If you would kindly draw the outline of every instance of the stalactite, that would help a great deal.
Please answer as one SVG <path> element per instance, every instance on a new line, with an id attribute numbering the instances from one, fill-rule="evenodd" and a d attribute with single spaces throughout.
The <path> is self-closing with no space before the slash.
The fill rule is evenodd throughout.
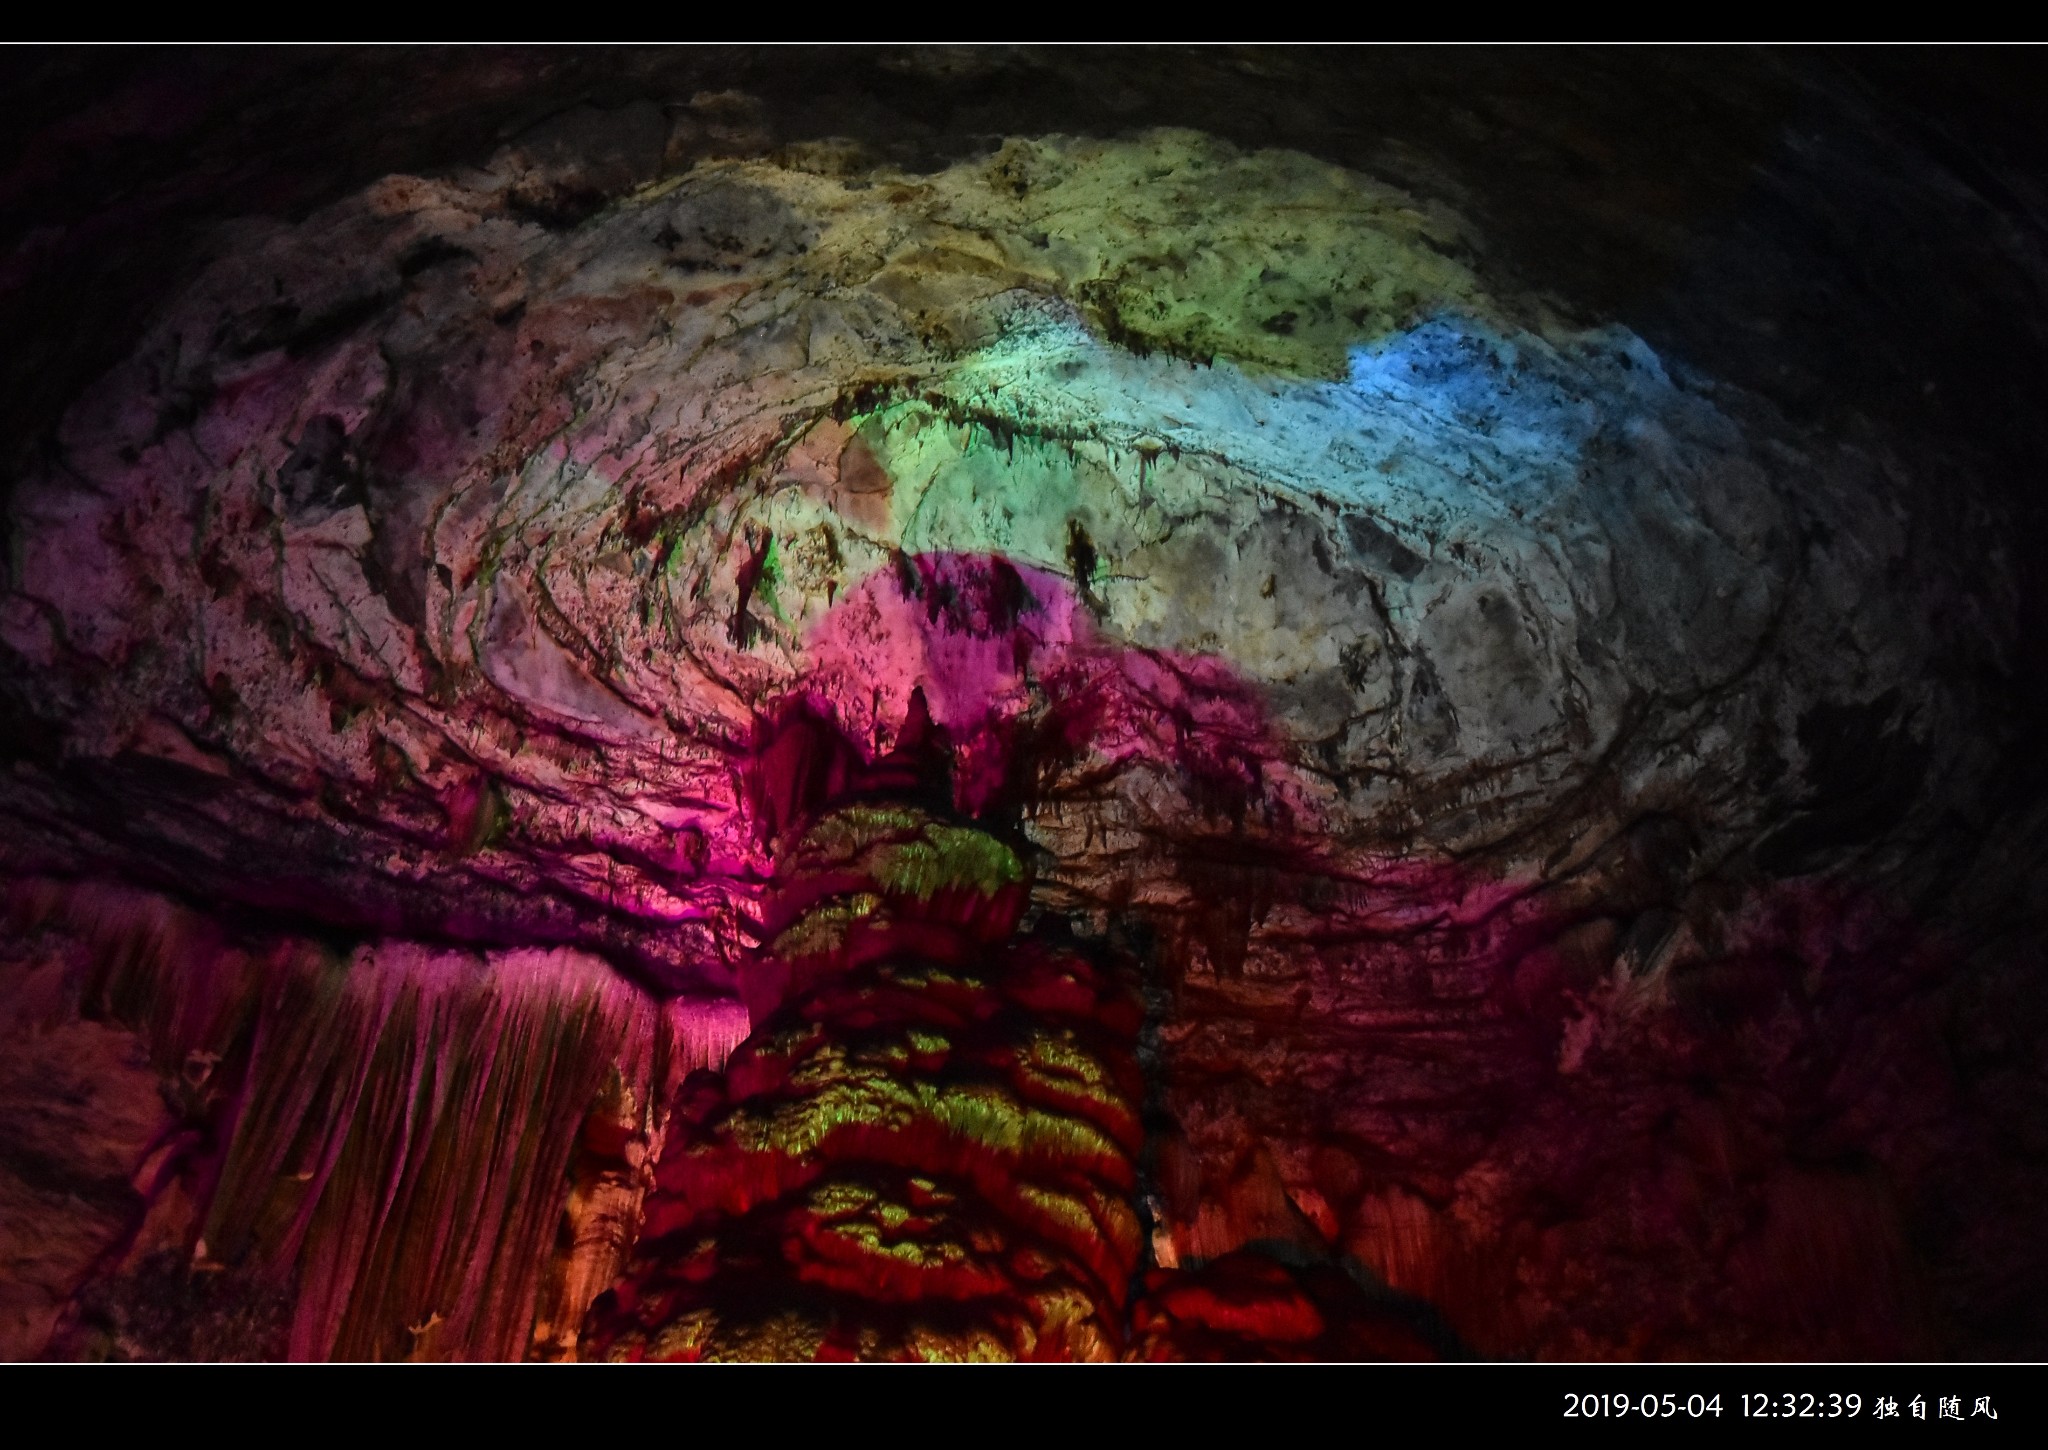
<path id="1" fill-rule="evenodd" d="M 649 1133 L 673 1070 L 717 1059 L 699 1024 L 657 1005 L 597 959 L 565 951 L 456 952 L 392 943 L 345 953 L 297 941 L 237 946 L 191 914 L 144 893 L 28 882 L 10 893 L 18 928 L 64 931 L 85 940 L 88 966 L 78 986 L 78 1008 L 132 1026 L 176 1093 L 180 1134 L 150 1196 L 182 1195 L 193 1205 L 193 1230 L 182 1250 L 191 1273 L 221 1273 L 290 1301 L 282 1339 L 239 1346 L 247 1354 L 301 1358 L 514 1358 L 523 1356 L 569 1188 L 565 1171 L 595 1105 Z M 60 1331 L 61 1351 L 94 1354 L 133 1268 L 117 1243 Z"/>

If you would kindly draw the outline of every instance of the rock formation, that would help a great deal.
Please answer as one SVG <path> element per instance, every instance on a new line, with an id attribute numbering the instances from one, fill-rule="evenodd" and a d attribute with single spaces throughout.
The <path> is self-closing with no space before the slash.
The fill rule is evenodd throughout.
<path id="1" fill-rule="evenodd" d="M 0 952 L 1 1353 L 82 1357 L 1853 1357 L 2038 1351 L 2043 1014 L 2030 505 L 1999 471 L 2031 438 L 1799 391 L 1682 327 L 1658 345 L 1607 299 L 1542 288 L 1447 151 L 1363 157 L 1192 128 L 1160 104 L 1113 127 L 1004 127 L 911 159 L 823 124 L 779 134 L 773 99 L 704 89 L 561 111 L 507 141 L 340 187 L 297 215 L 236 215 L 17 456 L 0 613 L 9 933 Z M 1903 152 L 1841 184 L 1858 207 L 1964 230 L 1943 157 Z M 1956 285 L 2010 284 L 2014 327 L 2043 337 L 2038 235 L 2002 232 Z M 1008 52 L 910 53 L 875 65 L 1083 65 Z M 1826 271 L 1754 243 L 1760 269 Z M 678 83 L 642 56 L 636 86 Z"/>

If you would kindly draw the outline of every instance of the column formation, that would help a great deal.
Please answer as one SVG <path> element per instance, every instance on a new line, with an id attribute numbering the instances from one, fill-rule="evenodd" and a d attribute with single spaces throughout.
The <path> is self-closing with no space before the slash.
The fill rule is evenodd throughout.
<path id="1" fill-rule="evenodd" d="M 1020 930 L 1029 889 L 1019 856 L 991 832 L 887 799 L 840 805 L 818 816 L 782 856 L 755 966 L 756 1030 L 720 1074 L 700 1073 L 685 1082 L 636 1251 L 618 1284 L 594 1305 L 582 1340 L 585 1357 L 623 1359 L 1113 1359 L 1126 1353 L 1127 1304 L 1142 1250 L 1135 1199 L 1142 1087 L 1135 1052 L 1142 1009 L 1131 984 L 1057 926 Z"/>

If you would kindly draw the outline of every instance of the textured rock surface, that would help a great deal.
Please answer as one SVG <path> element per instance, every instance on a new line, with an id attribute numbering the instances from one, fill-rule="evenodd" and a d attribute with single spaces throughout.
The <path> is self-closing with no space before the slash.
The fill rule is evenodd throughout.
<path id="1" fill-rule="evenodd" d="M 732 879 L 752 869 L 728 763 L 752 713 L 802 687 L 831 701 L 849 732 L 884 742 L 923 678 L 936 722 L 966 737 L 1032 708 L 1030 665 L 934 662 L 953 621 L 928 617 L 921 654 L 900 647 L 898 557 L 976 551 L 1066 577 L 1060 598 L 1026 587 L 1027 629 L 1054 659 L 1088 642 L 1227 661 L 1281 722 L 1273 787 L 1339 846 L 1405 839 L 1465 852 L 1517 834 L 1602 770 L 1623 818 L 1682 791 L 1706 829 L 1739 832 L 1784 803 L 1755 782 L 1798 779 L 1800 719 L 1821 701 L 1863 706 L 1906 754 L 1968 705 L 1925 667 L 1939 649 L 1997 657 L 1997 635 L 1939 637 L 1904 587 L 1945 564 L 1902 526 L 1881 456 L 1735 421 L 1626 334 L 1516 330 L 1439 251 L 1456 226 L 1330 168 L 1168 134 L 1132 144 L 1024 143 L 916 183 L 753 165 L 701 168 L 561 235 L 515 217 L 503 185 L 392 181 L 221 262 L 65 423 L 61 467 L 23 486 L 6 626 L 36 716 L 68 722 L 64 750 L 159 774 L 96 828 L 111 845 L 182 833 L 211 856 L 262 843 L 222 888 L 328 908 L 380 901 L 457 933 L 519 927 L 612 944 L 669 985 L 716 984 Z M 1212 272 L 1129 262 L 1133 213 Z M 1299 293 L 1318 296 L 1349 356 L 1306 323 L 1272 336 Z M 1254 286 L 1236 253 L 1307 259 Z M 1146 812 L 1156 780 L 1103 810 Z M 24 814 L 36 814 L 37 776 L 16 777 Z M 324 802 L 309 840 L 300 802 Z"/>
<path id="2" fill-rule="evenodd" d="M 1134 1205 L 1142 1082 L 1133 1051 L 1142 1013 L 1132 983 L 1043 933 L 1012 942 L 1029 894 L 1019 858 L 993 835 L 900 806 L 853 804 L 807 811 L 777 831 L 786 847 L 756 973 L 762 1025 L 723 1069 L 684 1086 L 684 1127 L 659 1164 L 641 1241 L 620 1285 L 594 1309 L 583 1351 L 616 1359 L 895 1358 L 1108 1360 L 1120 1354 L 1126 1291 L 1137 1267 L 1142 1232 Z M 799 716 L 791 729 L 822 730 Z"/>
<path id="3" fill-rule="evenodd" d="M 515 1037 L 538 1002 L 589 1001 L 588 1036 L 504 1067 L 537 1073 L 522 1169 L 548 1188 L 432 1188 L 507 1214 L 502 1267 L 455 1271 L 399 1230 L 326 1252 L 250 1353 L 569 1353 L 582 1305 L 625 1264 L 665 1145 L 670 1087 L 792 1002 L 763 945 L 791 871 L 770 721 L 801 708 L 871 761 L 937 741 L 951 798 L 919 807 L 1007 834 L 1027 857 L 1033 913 L 1129 957 L 1145 991 L 1143 1138 L 1129 1184 L 1150 1234 L 1131 1327 L 1105 1330 L 1102 1352 L 1834 1357 L 2032 1346 L 2042 1267 L 2020 1225 L 2043 1180 L 2035 880 L 2041 813 L 2023 756 L 2033 600 L 2021 505 L 1987 481 L 2004 440 L 1817 407 L 1795 387 L 1680 360 L 1585 299 L 1536 290 L 1477 220 L 1492 203 L 1414 155 L 1382 157 L 1401 187 L 1312 155 L 1167 128 L 1001 135 L 911 167 L 850 140 L 780 137 L 759 103 L 703 92 L 686 107 L 570 111 L 475 164 L 377 180 L 297 220 L 244 220 L 55 427 L 8 499 L 6 859 L 15 874 L 120 879 L 204 905 L 252 941 L 162 953 L 166 981 L 331 933 L 351 943 L 344 998 L 377 1003 L 327 1115 L 334 1156 L 405 1073 L 395 1020 L 442 993 Z M 264 1147 L 218 1145 L 183 1215 L 231 1263 L 296 1263 L 307 1225 L 397 1212 L 374 1167 L 351 1167 L 293 1211 L 230 1175 L 298 1163 L 295 1117 Z M 136 1022 L 97 988 L 34 988 L 64 952 L 97 961 L 92 910 L 36 910 L 17 989 Z M 113 1189 L 69 1267 L 22 1273 L 24 1337 L 119 1236 L 147 1186 Z M 95 1183 L 134 1176 L 157 1108 L 109 1068 Z M 158 1027 L 145 1048 L 175 1071 L 194 1050 L 285 1093 L 240 1038 Z M 672 1163 L 744 1128 L 748 1092 L 705 1098 Z M 115 1028 L 73 1023 L 34 1037 L 36 1053 L 120 1055 Z M 1883 177 L 1880 200 L 1946 194 L 1930 162 Z M 69 1340 L 141 1310 L 82 1297 Z M 164 1110 L 202 1138 L 240 1121 L 191 1104 Z M 25 1107 L 22 1164 L 54 1128 Z"/>
<path id="4" fill-rule="evenodd" d="M 5 1226 L 0 1292 L 0 1359 L 33 1358 L 48 1344 L 78 1283 L 102 1264 L 110 1249 L 124 1249 L 143 1205 L 140 1188 L 147 1188 L 171 1118 L 159 1095 L 157 1078 L 130 1034 L 108 1024 L 74 1021 L 62 980 L 66 965 L 59 954 L 15 952 L 7 963 L 9 1012 L 5 1043 L 5 1079 L 0 1085 L 6 1156 L 0 1171 L 0 1223 Z"/>

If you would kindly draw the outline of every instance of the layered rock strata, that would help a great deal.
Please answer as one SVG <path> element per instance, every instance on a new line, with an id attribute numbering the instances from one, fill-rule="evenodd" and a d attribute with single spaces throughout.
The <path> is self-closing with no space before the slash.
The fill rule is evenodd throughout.
<path id="1" fill-rule="evenodd" d="M 948 822 L 898 798 L 858 796 L 793 820 L 762 926 L 766 944 L 751 973 L 762 1022 L 722 1073 L 684 1083 L 680 1126 L 656 1172 L 642 1238 L 624 1278 L 594 1313 L 584 1350 L 616 1358 L 1117 1358 L 1123 1349 L 1126 1299 L 1142 1240 L 1134 1202 L 1142 1084 L 1133 1054 L 1141 1009 L 1127 972 L 1042 932 L 1018 935 L 1028 889 L 1019 857 L 986 829 Z M 766 755 L 770 765 L 807 767 L 829 728 L 799 719 Z"/>

